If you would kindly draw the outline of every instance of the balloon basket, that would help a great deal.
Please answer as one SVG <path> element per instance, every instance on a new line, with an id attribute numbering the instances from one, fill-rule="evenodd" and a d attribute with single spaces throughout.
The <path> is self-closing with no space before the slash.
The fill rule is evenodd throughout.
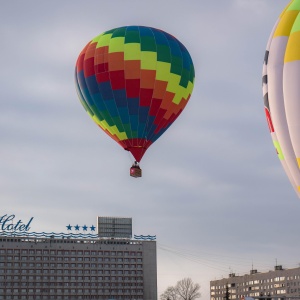
<path id="1" fill-rule="evenodd" d="M 137 178 L 142 177 L 142 171 L 137 162 L 135 162 L 130 169 L 130 176 L 133 177 Z"/>

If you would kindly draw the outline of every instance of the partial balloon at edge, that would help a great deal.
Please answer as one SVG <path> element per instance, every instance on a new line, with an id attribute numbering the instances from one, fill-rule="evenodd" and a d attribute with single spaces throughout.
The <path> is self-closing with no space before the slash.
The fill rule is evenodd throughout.
<path id="1" fill-rule="evenodd" d="M 274 27 L 269 39 L 265 55 L 263 70 L 263 89 L 265 112 L 272 139 L 279 159 L 296 193 L 300 198 L 300 173 L 299 169 L 300 163 L 300 82 L 300 54 L 299 50 L 300 40 L 300 0 L 295 0 L 290 2 L 281 14 Z"/>

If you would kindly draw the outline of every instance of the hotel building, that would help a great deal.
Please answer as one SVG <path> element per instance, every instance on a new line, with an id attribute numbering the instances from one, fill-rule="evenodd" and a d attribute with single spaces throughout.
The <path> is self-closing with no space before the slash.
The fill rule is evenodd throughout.
<path id="1" fill-rule="evenodd" d="M 114 230 L 114 238 L 58 238 L 50 237 L 44 238 L 20 236 L 0 236 L 0 299 L 75 299 L 88 299 L 111 300 L 115 299 L 130 300 L 157 300 L 157 276 L 156 241 L 142 241 L 125 238 L 117 238 L 116 230 Z"/>

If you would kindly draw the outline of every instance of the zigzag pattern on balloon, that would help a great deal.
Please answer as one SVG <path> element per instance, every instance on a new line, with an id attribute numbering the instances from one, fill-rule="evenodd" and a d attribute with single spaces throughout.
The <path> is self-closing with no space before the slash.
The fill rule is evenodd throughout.
<path id="1" fill-rule="evenodd" d="M 127 26 L 106 31 L 89 42 L 79 55 L 76 66 L 75 78 L 78 95 L 84 108 L 96 123 L 101 128 L 124 148 L 132 153 L 136 160 L 140 161 L 148 147 L 160 137 L 178 117 L 187 103 L 193 90 L 195 73 L 192 59 L 183 44 L 174 37 L 164 31 L 148 27 L 138 26 Z"/>

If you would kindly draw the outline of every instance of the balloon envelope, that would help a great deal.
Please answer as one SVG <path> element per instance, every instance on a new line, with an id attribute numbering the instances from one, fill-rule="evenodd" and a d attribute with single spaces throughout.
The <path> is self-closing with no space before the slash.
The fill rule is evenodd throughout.
<path id="1" fill-rule="evenodd" d="M 265 109 L 267 120 L 271 134 L 278 156 L 287 175 L 298 196 L 300 196 L 300 174 L 299 170 L 300 160 L 300 66 L 300 0 L 295 0 L 290 2 L 281 14 L 275 25 L 268 42 L 264 60 L 263 75 L 263 89 Z"/>
<path id="2" fill-rule="evenodd" d="M 131 152 L 135 160 L 139 162 L 147 149 L 164 133 L 180 114 L 189 100 L 193 89 L 195 76 L 193 62 L 186 48 L 176 38 L 165 32 L 154 28 L 139 26 L 127 26 L 107 31 L 92 39 L 85 47 L 80 54 L 76 64 L 75 81 L 79 98 L 86 111 L 99 127 L 125 149 Z"/>

